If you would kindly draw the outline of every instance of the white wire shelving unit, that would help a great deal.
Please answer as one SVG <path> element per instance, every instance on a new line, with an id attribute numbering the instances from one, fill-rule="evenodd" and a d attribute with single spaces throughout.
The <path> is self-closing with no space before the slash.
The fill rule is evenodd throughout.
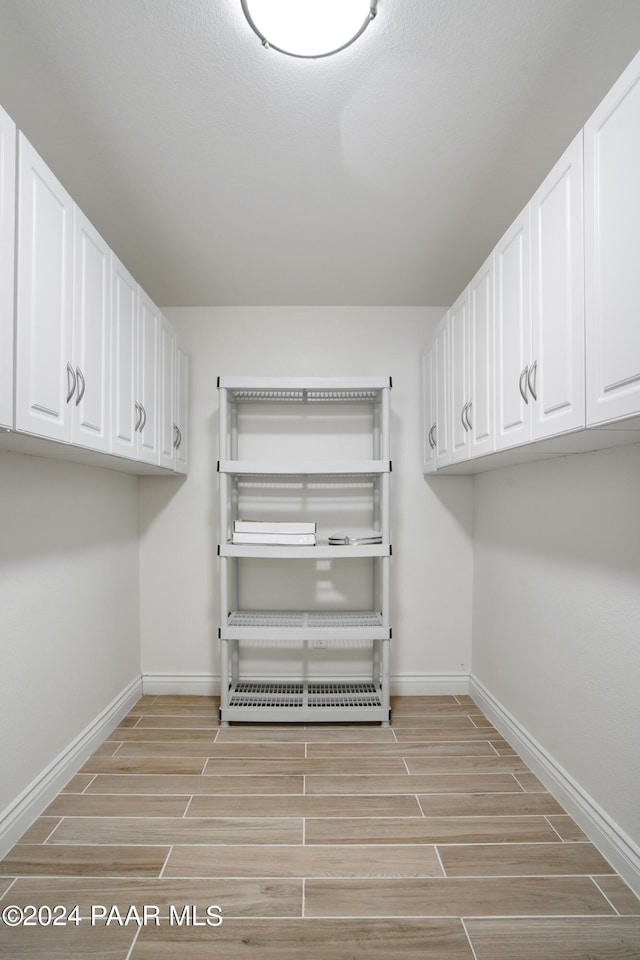
<path id="1" fill-rule="evenodd" d="M 219 407 L 219 448 L 220 540 L 218 545 L 221 619 L 220 628 L 221 722 L 377 722 L 388 725 L 390 717 L 389 670 L 391 632 L 390 615 L 390 561 L 392 553 L 390 534 L 390 377 L 331 378 L 258 378 L 222 377 L 218 379 Z M 286 595 L 290 572 L 306 566 L 311 585 L 316 577 L 326 578 L 328 569 L 338 580 L 345 561 L 356 561 L 370 580 L 370 608 L 351 609 L 348 596 L 337 610 L 318 604 L 299 610 L 299 597 Z M 327 528 L 320 522 L 315 546 L 232 543 L 233 526 L 248 502 L 261 505 L 267 519 L 322 515 Z M 273 610 L 254 605 L 243 583 L 246 563 L 265 571 L 276 561 L 286 603 Z M 278 678 L 246 675 L 243 652 L 262 647 L 286 651 L 288 666 L 299 667 L 300 676 Z M 348 522 L 351 508 L 381 535 L 378 543 L 336 546 L 327 541 L 333 516 Z M 335 676 L 335 655 L 349 648 L 366 650 L 367 675 Z M 315 444 L 314 429 L 318 435 L 318 458 L 306 455 Z M 333 435 L 339 440 L 332 452 Z"/>

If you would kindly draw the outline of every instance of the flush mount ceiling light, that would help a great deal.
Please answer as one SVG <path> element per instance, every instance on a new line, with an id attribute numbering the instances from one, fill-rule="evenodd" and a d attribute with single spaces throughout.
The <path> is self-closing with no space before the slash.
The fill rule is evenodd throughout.
<path id="1" fill-rule="evenodd" d="M 249 24 L 266 48 L 271 48 L 293 57 L 315 59 L 330 56 L 339 52 L 354 43 L 364 32 L 377 13 L 377 0 L 241 0 L 242 9 Z"/>

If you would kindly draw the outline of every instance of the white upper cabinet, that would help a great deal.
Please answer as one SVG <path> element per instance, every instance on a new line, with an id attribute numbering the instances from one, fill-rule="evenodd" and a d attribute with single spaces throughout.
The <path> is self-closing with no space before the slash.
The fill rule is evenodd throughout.
<path id="1" fill-rule="evenodd" d="M 640 327 L 638 285 L 640 269 L 640 53 L 632 62 L 597 109 L 585 127 L 586 328 L 587 423 L 591 425 L 640 413 Z"/>
<path id="2" fill-rule="evenodd" d="M 469 285 L 470 351 L 469 378 L 469 399 L 465 417 L 469 427 L 470 456 L 479 456 L 494 451 L 494 259 L 493 253 L 485 262 Z"/>
<path id="3" fill-rule="evenodd" d="M 72 421 L 69 410 L 77 384 L 77 376 L 71 355 L 73 310 L 73 201 L 25 138 L 19 133 L 18 240 L 16 354 L 15 426 L 18 430 L 66 442 L 71 441 Z"/>
<path id="4" fill-rule="evenodd" d="M 111 421 L 111 452 L 116 455 L 132 459 L 137 458 L 138 436 L 136 426 L 140 418 L 137 402 L 138 314 L 138 284 L 112 252 L 111 259 L 112 308 L 111 343 L 112 398 Z"/>
<path id="5" fill-rule="evenodd" d="M 139 286 L 137 353 L 137 391 L 136 406 L 138 413 L 135 426 L 137 434 L 137 459 L 152 464 L 159 464 L 159 378 L 160 370 L 159 357 L 161 313 L 144 291 Z"/>
<path id="6" fill-rule="evenodd" d="M 496 393 L 496 449 L 502 449 L 579 429 L 585 425 L 584 392 L 584 280 L 582 138 L 579 134 L 547 177 L 523 212 L 508 231 L 496 250 L 496 344 L 497 366 Z"/>
<path id="7" fill-rule="evenodd" d="M 75 387 L 70 403 L 73 419 L 72 440 L 76 444 L 106 452 L 110 451 L 110 400 L 111 284 L 111 256 L 109 247 L 76 205 L 74 213 L 74 299 L 71 362 L 74 369 Z"/>
<path id="8" fill-rule="evenodd" d="M 177 361 L 177 347 L 175 330 L 162 314 L 159 323 L 159 405 L 158 409 L 159 421 L 159 460 L 160 466 L 175 469 L 176 459 L 176 438 L 175 419 L 176 415 Z"/>
<path id="9" fill-rule="evenodd" d="M 469 424 L 465 417 L 468 410 L 470 393 L 469 387 L 470 339 L 469 304 L 469 292 L 467 288 L 449 310 L 447 322 L 449 378 L 447 398 L 450 430 L 449 447 L 449 462 L 454 462 L 468 458 L 469 449 Z"/>
<path id="10" fill-rule="evenodd" d="M 435 449 L 436 443 L 434 435 L 436 427 L 435 412 L 435 378 L 434 345 L 432 341 L 425 350 L 422 356 L 422 440 L 423 462 L 423 473 L 430 473 L 435 471 Z"/>
<path id="11" fill-rule="evenodd" d="M 492 452 L 494 447 L 493 408 L 493 256 L 491 256 L 478 272 L 468 287 L 451 308 L 448 315 L 449 357 L 449 387 L 451 440 L 450 445 L 450 462 L 453 463 Z"/>
<path id="12" fill-rule="evenodd" d="M 583 140 L 582 132 L 575 138 L 531 200 L 531 259 L 532 335 L 526 382 L 527 392 L 532 419 L 532 439 L 540 439 L 585 427 L 584 309 Z"/>
<path id="13" fill-rule="evenodd" d="M 528 362 L 531 351 L 530 295 L 530 213 L 528 205 L 501 239 L 495 251 L 495 333 L 496 365 L 495 369 L 496 437 L 496 449 L 504 449 L 528 441 L 530 437 L 527 384 Z"/>
<path id="14" fill-rule="evenodd" d="M 450 463 L 450 425 L 449 376 L 450 365 L 449 356 L 449 326 L 448 321 L 449 313 L 440 322 L 436 330 L 434 339 L 435 405 L 435 427 L 432 434 L 435 445 L 435 464 L 438 469 Z"/>
<path id="15" fill-rule="evenodd" d="M 16 196 L 16 126 L 6 112 L 0 106 L 0 427 L 13 427 L 14 301 L 15 224 Z"/>
<path id="16" fill-rule="evenodd" d="M 153 473 L 147 465 L 187 473 L 188 355 L 178 351 L 173 328 L 111 250 L 7 114 L 0 107 L 0 426 L 12 432 L 5 442 L 23 450 L 21 433 L 140 462 L 145 466 L 128 472 Z M 70 449 L 65 458 L 86 460 L 86 456 Z M 52 448 L 35 440 L 45 456 Z"/>
<path id="17" fill-rule="evenodd" d="M 189 355 L 178 343 L 176 353 L 176 397 L 174 430 L 175 464 L 176 471 L 183 474 L 187 474 L 188 462 L 189 436 L 189 395 L 190 373 Z"/>

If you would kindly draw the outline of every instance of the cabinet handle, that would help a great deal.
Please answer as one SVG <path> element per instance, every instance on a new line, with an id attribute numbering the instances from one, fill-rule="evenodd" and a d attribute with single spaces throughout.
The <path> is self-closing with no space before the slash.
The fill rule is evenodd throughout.
<path id="1" fill-rule="evenodd" d="M 67 362 L 67 380 L 68 390 L 66 398 L 66 403 L 69 403 L 76 389 L 77 384 L 76 375 L 73 368 L 69 362 Z"/>
<path id="2" fill-rule="evenodd" d="M 526 380 L 528 372 L 528 366 L 525 366 L 522 371 L 520 375 L 519 382 L 519 388 L 522 398 L 527 405 L 529 401 L 526 391 Z"/>
<path id="3" fill-rule="evenodd" d="M 140 404 L 136 401 L 134 401 L 134 405 L 136 409 L 137 415 L 136 420 L 134 426 L 134 432 L 138 432 L 142 418 L 142 410 Z"/>
<path id="4" fill-rule="evenodd" d="M 435 434 L 436 424 L 434 423 L 429 430 L 428 439 L 429 445 L 434 451 L 436 446 Z"/>
<path id="5" fill-rule="evenodd" d="M 180 428 L 177 427 L 178 435 L 178 439 L 176 447 L 176 449 L 179 449 L 181 445 L 182 441 L 182 434 Z"/>
<path id="6" fill-rule="evenodd" d="M 180 429 L 175 423 L 173 426 L 174 432 L 174 438 L 173 447 L 178 450 L 181 444 L 182 440 L 182 435 Z"/>
<path id="7" fill-rule="evenodd" d="M 437 446 L 437 425 L 435 422 L 432 428 L 433 445 L 433 449 L 436 450 Z"/>
<path id="8" fill-rule="evenodd" d="M 463 428 L 467 433 L 468 427 L 465 417 L 466 412 L 468 404 L 469 403 L 465 403 L 461 411 L 460 417 L 462 424 Z"/>
<path id="9" fill-rule="evenodd" d="M 141 423 L 139 427 L 141 433 L 145 428 L 147 420 L 147 415 L 145 410 L 144 405 L 140 404 L 141 411 L 142 417 Z"/>
<path id="10" fill-rule="evenodd" d="M 472 406 L 472 401 L 469 401 L 465 406 L 465 417 L 467 426 L 470 432 L 473 428 L 470 418 L 469 413 Z"/>
<path id="11" fill-rule="evenodd" d="M 82 372 L 79 367 L 76 367 L 76 374 L 77 380 L 80 385 L 80 388 L 76 397 L 75 405 L 78 406 L 82 399 L 84 395 L 86 387 L 85 379 Z"/>
<path id="12" fill-rule="evenodd" d="M 537 401 L 536 385 L 537 375 L 537 360 L 529 367 L 527 377 L 528 389 L 534 401 Z M 533 376 L 533 383 L 532 380 L 532 374 Z"/>

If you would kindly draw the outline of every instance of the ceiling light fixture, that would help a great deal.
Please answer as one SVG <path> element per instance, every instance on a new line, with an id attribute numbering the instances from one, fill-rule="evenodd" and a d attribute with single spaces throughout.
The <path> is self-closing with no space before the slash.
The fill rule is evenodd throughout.
<path id="1" fill-rule="evenodd" d="M 240 0 L 245 17 L 265 48 L 271 48 L 289 56 L 308 59 L 316 59 L 333 55 L 353 44 L 364 32 L 377 13 L 377 0 L 301 0 Z"/>

